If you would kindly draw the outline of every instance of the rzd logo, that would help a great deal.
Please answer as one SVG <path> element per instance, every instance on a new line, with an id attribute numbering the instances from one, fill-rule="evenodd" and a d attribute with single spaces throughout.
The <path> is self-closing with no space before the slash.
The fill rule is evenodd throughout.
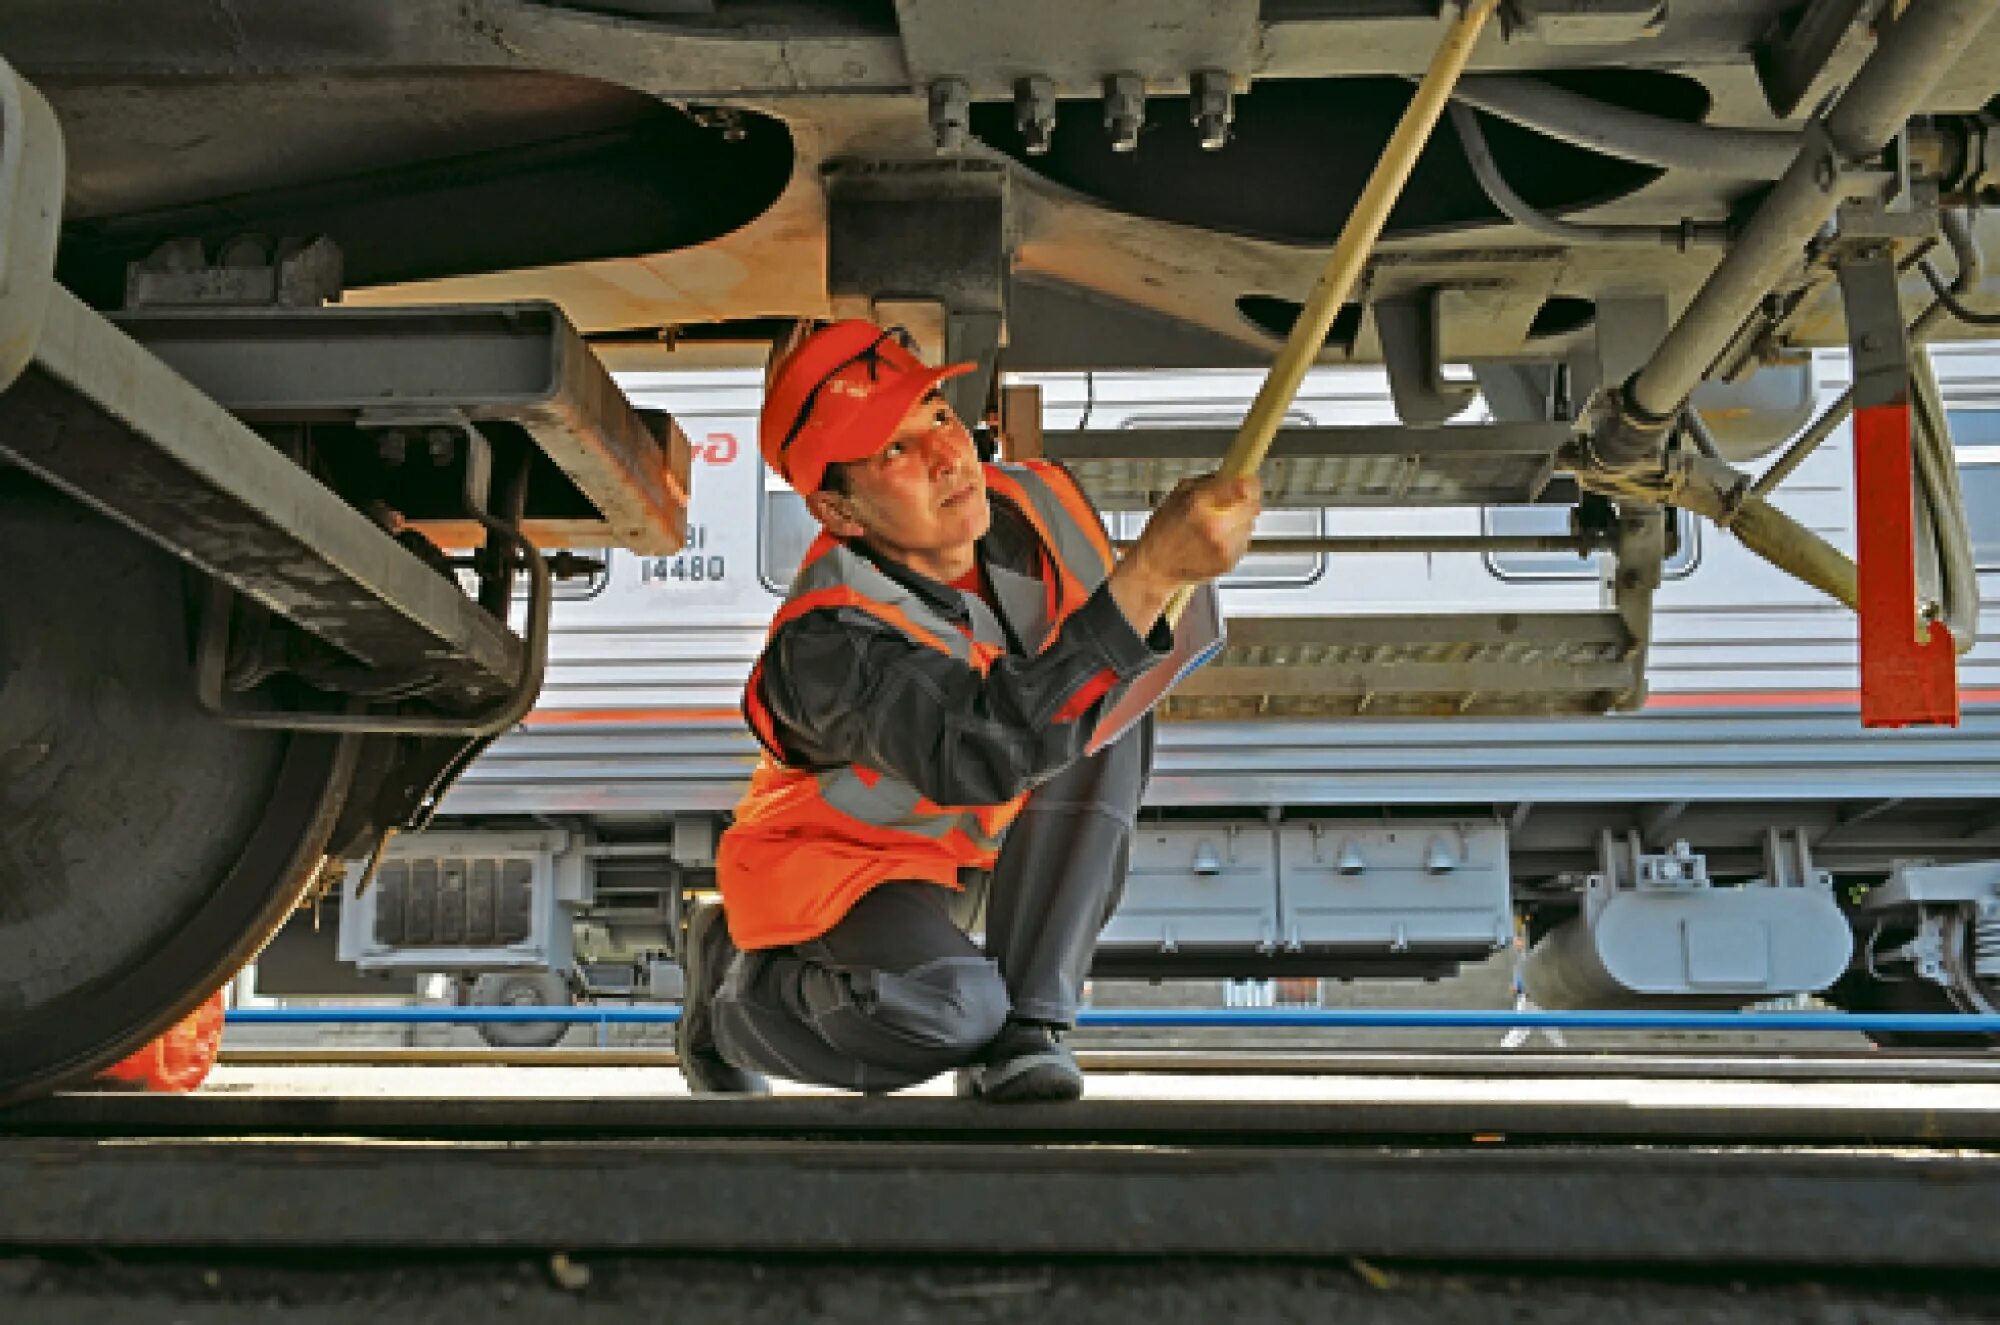
<path id="1" fill-rule="evenodd" d="M 737 437 L 730 432 L 711 432 L 706 434 L 704 442 L 693 448 L 695 458 L 706 464 L 725 465 L 732 463 L 738 457 L 739 445 Z"/>

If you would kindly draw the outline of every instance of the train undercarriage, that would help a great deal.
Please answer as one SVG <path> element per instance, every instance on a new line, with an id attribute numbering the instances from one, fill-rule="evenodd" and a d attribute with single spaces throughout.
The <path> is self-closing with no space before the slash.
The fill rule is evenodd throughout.
<path id="1" fill-rule="evenodd" d="M 408 3 L 129 6 L 15 3 L 0 26 L 0 542 L 10 574 L 0 593 L 0 1101 L 89 1074 L 175 1021 L 252 955 L 300 901 L 390 860 L 394 835 L 429 824 L 464 766 L 535 703 L 556 578 L 589 571 L 589 547 L 671 553 L 684 537 L 689 443 L 669 418 L 630 407 L 605 368 L 756 362 L 797 319 L 858 312 L 909 323 L 932 354 L 977 361 L 955 404 L 1003 423 L 1003 371 L 1117 365 L 1207 368 L 1268 360 L 1447 16 L 1438 5 L 1171 4 L 1134 23 L 1122 5 L 1020 3 L 974 15 L 947 3 Z M 1282 437 L 1268 484 L 1278 504 L 1416 506 L 1463 497 L 1575 507 L 1570 546 L 1611 548 L 1619 563 L 1606 609 L 1568 619 L 1263 620 L 1186 695 L 1187 714 L 1598 714 L 1640 701 L 1670 505 L 1715 521 L 1775 565 L 1860 610 L 1882 723 L 1942 721 L 1956 711 L 1949 655 L 1964 631 L 1963 496 L 1924 466 L 1925 444 L 1950 446 L 1913 343 L 1984 335 L 1982 247 L 2000 31 L 1985 0 L 1739 4 L 1511 2 L 1321 358 L 1387 364 L 1402 426 L 1391 434 L 1300 428 Z M 1848 340 L 1860 370 L 1850 406 L 1886 426 L 1883 474 L 1915 487 L 1915 508 L 1884 516 L 1918 566 L 1888 585 L 1791 518 L 1736 464 L 1797 433 L 1801 349 Z M 1904 873 L 1869 956 L 1974 1003 L 1991 997 L 1991 921 L 1964 878 Z M 1202 462 L 1141 435 L 1111 447 L 1049 435 L 1043 453 L 1072 462 L 1111 509 L 1144 507 L 1155 479 Z M 1664 885 L 1663 843 L 1610 840 L 1594 875 Z M 1400 870 L 1467 881 L 1477 823 L 1433 852 L 1434 824 Z M 1503 941 L 1511 895 L 1471 886 L 1486 931 L 1451 930 L 1452 953 Z M 1774 846 L 1758 874 L 1772 890 L 1822 887 L 1805 853 Z M 1473 362 L 1491 423 L 1449 425 L 1474 398 L 1440 369 Z"/>

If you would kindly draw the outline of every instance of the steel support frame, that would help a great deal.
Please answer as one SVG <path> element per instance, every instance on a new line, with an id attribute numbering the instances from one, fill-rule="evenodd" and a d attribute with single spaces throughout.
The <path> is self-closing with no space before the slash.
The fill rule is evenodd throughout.
<path id="1" fill-rule="evenodd" d="M 561 310 L 543 301 L 381 308 L 277 308 L 144 311 L 116 316 L 115 324 L 231 413 L 251 423 L 340 422 L 387 430 L 438 423 L 511 424 L 523 430 L 599 512 L 596 519 L 538 519 L 531 509 L 520 531 L 537 546 L 621 547 L 645 554 L 672 554 L 684 544 L 690 455 L 687 441 L 667 415 L 634 409 Z M 471 546 L 486 536 L 475 520 L 461 518 L 411 523 L 444 546 Z"/>
<path id="2" fill-rule="evenodd" d="M 1793 117 L 1848 43 L 1885 7 L 1884 0 L 1813 0 L 1756 51 L 1756 68 L 1773 115 L 1783 119 Z"/>
<path id="3" fill-rule="evenodd" d="M 862 316 L 889 323 L 906 322 L 925 352 L 946 362 L 974 362 L 976 371 L 940 384 L 940 390 L 968 425 L 983 419 L 992 392 L 999 350 L 1005 338 L 1005 291 L 1011 255 L 1007 223 L 1007 172 L 990 162 L 957 158 L 927 162 L 859 162 L 842 167 L 828 182 L 827 287 L 835 308 L 844 316 Z"/>
<path id="4" fill-rule="evenodd" d="M 1907 9 L 1886 29 L 1874 53 L 1824 119 L 1809 127 L 1797 159 L 1749 220 L 1739 238 L 1696 295 L 1645 368 L 1632 376 L 1590 441 L 1591 457 L 1612 471 L 1656 462 L 1664 436 L 1686 399 L 1751 314 L 1799 260 L 1801 250 L 1853 186 L 1851 171 L 1886 145 L 1932 87 L 1997 13 L 1990 0 L 1926 0 Z"/>
<path id="5" fill-rule="evenodd" d="M 1474 385 L 1448 382 L 1442 377 L 1442 319 L 1440 305 L 1444 291 L 1436 286 L 1375 301 L 1372 306 L 1394 404 L 1400 421 L 1410 425 L 1439 425 L 1467 409 L 1477 392 Z"/>
<path id="6" fill-rule="evenodd" d="M 426 669 L 441 679 L 433 698 L 447 706 L 480 707 L 513 691 L 523 671 L 523 643 L 461 592 L 306 472 L 60 286 L 51 287 L 30 366 L 0 397 L 0 455 L 141 534 L 173 554 L 368 666 Z"/>
<path id="7" fill-rule="evenodd" d="M 1837 265 L 1847 319 L 1854 372 L 1854 430 L 1860 657 L 1861 720 L 1867 728 L 1956 725 L 1960 719 L 1955 650 L 1948 627 L 1926 619 L 1917 595 L 1915 481 L 1909 396 L 1910 348 L 1900 303 L 1893 250 L 1886 242 L 1868 241 L 1838 256 Z"/>
<path id="8" fill-rule="evenodd" d="M 1282 427 L 1275 435 L 1263 465 L 1266 508 L 1339 506 L 1494 505 L 1567 502 L 1575 499 L 1575 484 L 1554 476 L 1556 452 L 1571 436 L 1568 423 L 1558 422 L 1417 427 L 1396 425 Z M 1115 485 L 1121 466 L 1180 465 L 1210 469 L 1235 435 L 1230 428 L 1152 428 L 1044 431 L 1044 454 L 1072 466 L 1103 509 L 1128 509 L 1118 496 L 1096 489 Z M 1330 461 L 1339 475 L 1364 481 L 1344 487 L 1328 486 L 1316 461 Z M 1430 478 L 1438 481 L 1438 495 L 1416 492 Z M 1384 472 L 1393 474 L 1393 483 L 1376 482 Z"/>
<path id="9" fill-rule="evenodd" d="M 1593 613 L 1521 613 L 1487 616 L 1279 618 L 1251 617 L 1230 619 L 1227 643 L 1219 657 L 1182 680 L 1174 693 L 1180 698 L 1263 696 L 1453 696 L 1458 703 L 1482 694 L 1558 698 L 1582 693 L 1620 699 L 1642 685 L 1635 643 L 1624 620 L 1614 612 Z M 1457 661 L 1418 658 L 1415 654 L 1444 648 L 1463 656 Z M 1388 654 L 1391 663 L 1346 656 L 1353 649 Z"/>

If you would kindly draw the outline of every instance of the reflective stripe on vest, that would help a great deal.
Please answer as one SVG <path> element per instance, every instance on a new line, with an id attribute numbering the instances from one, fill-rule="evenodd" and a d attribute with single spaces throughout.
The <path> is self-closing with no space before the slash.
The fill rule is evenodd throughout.
<path id="1" fill-rule="evenodd" d="M 816 774 L 821 797 L 836 810 L 875 827 L 910 833 L 929 839 L 944 840 L 954 831 L 962 832 L 979 852 L 997 852 L 1005 824 L 988 825 L 976 807 L 943 808 L 932 804 L 916 790 L 898 779 L 883 777 L 872 780 L 854 765 Z"/>

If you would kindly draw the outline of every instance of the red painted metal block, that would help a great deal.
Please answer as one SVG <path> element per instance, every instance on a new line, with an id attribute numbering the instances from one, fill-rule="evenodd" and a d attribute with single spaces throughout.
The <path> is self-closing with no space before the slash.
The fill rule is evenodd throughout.
<path id="1" fill-rule="evenodd" d="M 1857 495 L 1857 544 L 1862 722 L 1864 727 L 1957 726 L 1960 716 L 1955 652 L 1950 632 L 1942 623 L 1923 623 L 1918 614 L 1915 550 L 1914 482 L 1909 407 L 1902 403 L 1857 409 L 1854 424 Z"/>
<path id="2" fill-rule="evenodd" d="M 225 1018 L 224 995 L 219 990 L 190 1015 L 133 1054 L 99 1074 L 95 1083 L 101 1087 L 132 1089 L 149 1092 L 176 1093 L 195 1090 L 207 1076 L 218 1058 Z"/>

